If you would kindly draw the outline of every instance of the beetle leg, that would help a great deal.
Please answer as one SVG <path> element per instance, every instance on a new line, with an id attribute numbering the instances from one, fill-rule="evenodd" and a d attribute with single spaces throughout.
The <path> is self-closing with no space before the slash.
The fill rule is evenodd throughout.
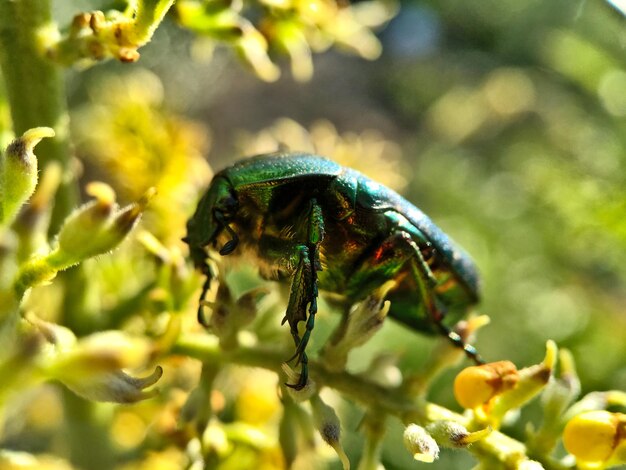
<path id="1" fill-rule="evenodd" d="M 301 371 L 300 378 L 297 384 L 286 384 L 298 390 L 302 389 L 306 385 L 308 378 L 308 358 L 305 351 L 315 324 L 315 316 L 317 312 L 318 282 L 317 272 L 321 269 L 319 257 L 319 248 L 324 236 L 324 223 L 321 208 L 313 198 L 308 220 L 307 235 L 307 244 L 299 246 L 300 260 L 293 279 L 286 317 L 289 322 L 296 347 L 295 353 L 287 362 L 297 358 L 296 364 L 301 364 Z M 305 331 L 301 339 L 297 328 L 298 322 L 306 320 Z M 306 307 L 308 303 L 308 317 L 306 313 Z"/>
<path id="2" fill-rule="evenodd" d="M 472 345 L 466 343 L 461 336 L 443 323 L 445 315 L 445 311 L 437 305 L 434 289 L 436 283 L 435 279 L 419 248 L 410 238 L 408 241 L 414 254 L 410 260 L 411 272 L 419 289 L 422 300 L 433 324 L 444 337 L 445 335 L 454 346 L 463 349 L 467 357 L 478 364 L 485 363 L 477 351 Z"/>
<path id="3" fill-rule="evenodd" d="M 210 325 L 204 313 L 206 295 L 210 289 L 212 281 L 214 274 L 212 269 L 207 260 L 206 259 L 201 267 L 201 272 L 205 275 L 205 280 L 203 284 L 199 301 L 198 309 L 197 314 L 197 319 L 200 324 L 206 328 L 208 328 Z"/>
<path id="4" fill-rule="evenodd" d="M 454 346 L 463 349 L 468 357 L 478 364 L 483 362 L 474 347 L 465 343 L 460 336 L 443 323 L 445 311 L 437 301 L 435 290 L 437 280 L 426 262 L 418 245 L 408 232 L 400 229 L 381 242 L 372 253 L 370 257 L 364 260 L 357 270 L 352 273 L 350 283 L 347 289 L 351 298 L 358 299 L 363 290 L 368 292 L 381 285 L 386 281 L 394 278 L 408 268 L 408 274 L 412 276 L 419 290 L 419 294 L 431 323 L 439 333 L 448 338 Z"/>

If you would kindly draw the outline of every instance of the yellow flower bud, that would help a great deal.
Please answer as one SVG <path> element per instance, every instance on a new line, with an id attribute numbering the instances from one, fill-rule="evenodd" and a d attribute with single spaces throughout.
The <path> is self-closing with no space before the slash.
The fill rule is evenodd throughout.
<path id="1" fill-rule="evenodd" d="M 490 400 L 499 394 L 514 387 L 519 378 L 518 372 L 514 364 L 508 361 L 497 362 L 476 366 L 469 367 L 461 371 L 457 376 L 454 383 L 454 394 L 458 403 L 465 408 L 472 409 L 488 404 Z"/>
<path id="2" fill-rule="evenodd" d="M 579 414 L 570 420 L 565 427 L 563 435 L 563 442 L 566 449 L 580 461 L 589 463 L 604 462 L 609 459 L 619 441 L 620 419 L 621 414 L 601 410 L 597 410 Z"/>

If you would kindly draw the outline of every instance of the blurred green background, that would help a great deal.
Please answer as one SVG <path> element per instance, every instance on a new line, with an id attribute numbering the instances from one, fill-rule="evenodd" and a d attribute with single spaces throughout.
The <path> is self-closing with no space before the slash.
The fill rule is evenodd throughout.
<path id="1" fill-rule="evenodd" d="M 82 72 L 67 72 L 77 155 L 84 164 L 84 180 L 103 179 L 113 183 L 125 203 L 148 186 L 128 161 L 126 182 L 114 178 L 106 152 L 125 152 L 117 148 L 102 151 L 102 140 L 125 128 L 129 135 L 153 135 L 155 141 L 170 128 L 166 118 L 155 123 L 126 105 L 135 98 L 137 110 L 150 106 L 188 122 L 187 132 L 171 140 L 206 156 L 214 172 L 245 155 L 274 150 L 279 141 L 295 149 L 313 149 L 391 185 L 418 206 L 470 253 L 481 271 L 483 293 L 478 312 L 489 315 L 492 323 L 481 331 L 475 345 L 487 360 L 510 359 L 520 367 L 541 361 L 548 338 L 573 351 L 584 390 L 626 389 L 626 17 L 611 4 L 598 0 L 445 0 L 401 2 L 399 13 L 378 34 L 384 48 L 380 58 L 370 62 L 335 50 L 313 56 L 313 75 L 307 83 L 294 80 L 284 59 L 277 60 L 284 72 L 273 84 L 261 81 L 241 65 L 229 50 L 210 46 L 167 19 L 136 64 L 103 63 Z M 433 341 L 388 322 L 382 332 L 350 361 L 351 370 L 361 370 L 376 353 L 387 350 L 400 355 L 401 370 L 416 370 L 426 359 Z M 419 467 L 402 448 L 400 425 L 389 433 L 383 462 L 388 469 Z M 348 455 L 357 456 L 361 438 L 356 429 L 362 415 L 342 402 Z M 458 410 L 451 393 L 452 372 L 441 378 L 430 393 L 433 400 Z M 339 319 L 322 308 L 312 347 L 319 347 Z M 469 468 L 472 462 L 466 454 L 447 452 L 431 468 Z M 66 18 L 70 12 L 103 7 L 92 2 L 76 1 L 57 6 L 56 16 Z M 178 214 L 177 224 L 161 228 L 175 238 L 183 235 L 186 214 Z M 128 91 L 128 97 L 107 101 L 106 94 L 115 86 Z M 191 212 L 197 193 L 186 193 L 184 204 Z M 162 162 L 158 170 L 167 175 L 167 165 Z M 513 427 L 513 436 L 524 431 Z M 536 410 L 528 408 L 529 420 Z"/>

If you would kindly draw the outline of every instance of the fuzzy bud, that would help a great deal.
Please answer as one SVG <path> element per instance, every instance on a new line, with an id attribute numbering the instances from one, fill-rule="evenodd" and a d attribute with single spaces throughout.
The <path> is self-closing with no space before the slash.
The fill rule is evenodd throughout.
<path id="1" fill-rule="evenodd" d="M 426 427 L 427 432 L 440 444 L 445 447 L 454 448 L 465 448 L 473 443 L 485 438 L 493 431 L 490 427 L 478 431 L 472 432 L 468 431 L 463 425 L 454 421 L 437 420 Z"/>
<path id="2" fill-rule="evenodd" d="M 44 138 L 55 136 L 54 130 L 47 127 L 39 127 L 26 131 L 22 136 L 9 144 L 4 154 L 0 156 L 0 224 L 9 224 L 14 219 L 22 205 L 30 198 L 36 187 L 38 177 L 37 160 L 33 152 L 34 147 Z"/>
<path id="3" fill-rule="evenodd" d="M 422 427 L 416 424 L 411 424 L 406 427 L 403 436 L 404 444 L 415 460 L 430 463 L 437 459 L 439 455 L 439 448 L 433 437 Z"/>
<path id="4" fill-rule="evenodd" d="M 344 470 L 348 470 L 350 466 L 348 459 L 340 443 L 341 425 L 338 417 L 334 409 L 322 401 L 319 395 L 314 395 L 310 400 L 312 408 L 314 421 L 315 425 L 319 432 L 323 440 L 335 450 L 342 463 Z"/>
<path id="5" fill-rule="evenodd" d="M 94 256 L 108 252 L 117 246 L 131 230 L 155 192 L 154 189 L 149 190 L 141 200 L 122 209 L 118 209 L 113 191 L 110 187 L 101 183 L 96 183 L 88 186 L 87 190 L 96 199 L 79 208 L 67 218 L 58 236 L 58 249 L 54 261 L 64 267 Z"/>
<path id="6" fill-rule="evenodd" d="M 391 305 L 384 300 L 389 290 L 395 285 L 395 280 L 386 283 L 352 308 L 345 320 L 325 346 L 322 353 L 324 362 L 328 370 L 339 371 L 345 368 L 349 352 L 353 349 L 366 343 L 381 328 Z"/>
<path id="7" fill-rule="evenodd" d="M 95 334 L 85 337 L 70 347 L 67 343 L 57 343 L 55 353 L 46 370 L 50 376 L 60 381 L 77 394 L 91 400 L 124 403 L 131 403 L 152 397 L 156 394 L 157 390 L 143 391 L 154 384 L 162 377 L 162 369 L 158 366 L 153 373 L 144 378 L 136 378 L 125 373 L 121 369 L 140 367 L 149 359 L 151 349 L 148 342 L 140 338 L 132 338 L 118 331 L 109 331 Z"/>

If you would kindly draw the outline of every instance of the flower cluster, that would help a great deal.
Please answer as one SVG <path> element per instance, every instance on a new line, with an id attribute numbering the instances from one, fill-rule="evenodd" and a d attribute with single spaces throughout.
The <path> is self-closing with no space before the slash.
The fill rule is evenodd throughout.
<path id="1" fill-rule="evenodd" d="M 396 7 L 394 3 L 375 0 L 350 5 L 332 0 L 269 0 L 251 1 L 183 0 L 176 3 L 176 13 L 180 24 L 198 34 L 229 43 L 262 80 L 271 81 L 277 80 L 281 72 L 269 56 L 272 51 L 288 54 L 291 60 L 293 76 L 298 80 L 305 81 L 311 78 L 313 67 L 311 53 L 325 51 L 334 44 L 368 59 L 376 59 L 380 54 L 382 47 L 370 28 L 382 25 L 395 15 Z"/>
<path id="2" fill-rule="evenodd" d="M 48 221 L 50 194 L 58 184 L 58 168 L 52 165 L 44 174 L 41 185 L 36 191 L 38 181 L 37 160 L 32 148 L 44 137 L 54 137 L 54 132 L 48 128 L 36 128 L 28 131 L 8 145 L 0 160 L 0 222 L 5 248 L 0 255 L 4 273 L 0 285 L 0 318 L 4 345 L 0 360 L 0 367 L 4 372 L 0 395 L 2 402 L 21 389 L 46 380 L 58 380 L 77 393 L 90 399 L 99 401 L 132 402 L 153 396 L 154 392 L 144 392 L 143 389 L 156 383 L 161 374 L 160 367 L 146 379 L 137 379 L 125 373 L 122 369 L 142 367 L 149 361 L 150 347 L 147 341 L 130 337 L 119 332 L 100 333 L 78 340 L 71 330 L 60 325 L 43 321 L 23 309 L 25 294 L 34 287 L 51 281 L 59 272 L 93 257 L 109 252 L 120 244 L 136 224 L 153 193 L 149 190 L 138 202 L 123 208 L 117 206 L 113 189 L 101 183 L 92 183 L 86 190 L 96 199 L 81 206 L 68 216 L 50 246 L 45 242 Z M 31 198 L 32 204 L 22 212 L 22 205 Z"/>
<path id="3" fill-rule="evenodd" d="M 557 445 L 560 440 L 566 450 L 576 458 L 577 467 L 583 469 L 591 468 L 600 469 L 622 465 L 626 462 L 624 450 L 626 439 L 625 414 L 607 411 L 610 406 L 626 406 L 626 394 L 620 392 L 592 393 L 575 402 L 580 388 L 571 356 L 565 349 L 558 354 L 554 343 L 548 341 L 546 357 L 542 363 L 519 370 L 510 362 L 504 361 L 466 368 L 457 375 L 454 386 L 456 399 L 468 412 L 470 428 L 486 424 L 495 429 L 499 429 L 503 422 L 518 418 L 518 410 L 536 396 L 540 396 L 544 420 L 538 428 L 528 425 L 525 455 L 531 458 L 535 468 L 568 468 L 568 457 L 558 454 Z M 560 376 L 554 376 L 558 356 L 560 360 Z M 519 467 L 529 461 L 522 459 L 515 464 Z"/>

